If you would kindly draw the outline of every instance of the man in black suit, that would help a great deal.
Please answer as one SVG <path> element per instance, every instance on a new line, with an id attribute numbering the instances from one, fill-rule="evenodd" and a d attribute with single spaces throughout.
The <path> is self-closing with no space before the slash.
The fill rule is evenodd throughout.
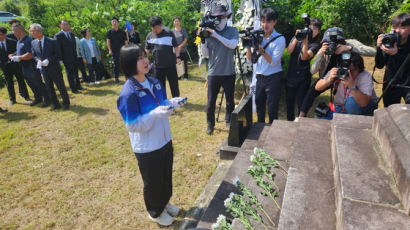
<path id="1" fill-rule="evenodd" d="M 29 31 L 31 36 L 36 40 L 32 40 L 32 52 L 34 59 L 37 63 L 36 67 L 40 70 L 46 82 L 47 88 L 52 105 L 50 110 L 61 108 L 61 105 L 59 104 L 53 84 L 55 83 L 59 91 L 63 101 L 63 109 L 68 110 L 70 103 L 66 88 L 64 82 L 60 62 L 59 64 L 60 56 L 60 50 L 57 41 L 43 35 L 43 30 L 40 24 L 31 24 Z"/>
<path id="2" fill-rule="evenodd" d="M 11 27 L 15 24 L 20 24 L 20 21 L 16 19 L 12 18 L 14 19 L 9 20 L 10 29 L 11 28 L 13 28 Z M 8 35 L 7 33 L 7 38 L 10 38 L 16 41 L 17 41 L 17 37 L 14 34 L 12 30 Z"/>
<path id="3" fill-rule="evenodd" d="M 82 89 L 78 75 L 77 58 L 76 43 L 74 34 L 70 31 L 70 27 L 69 23 L 65 20 L 61 20 L 59 25 L 62 30 L 56 34 L 54 38 L 57 40 L 59 48 L 61 52 L 61 59 L 65 66 L 67 78 L 71 89 L 73 93 L 78 93 Z"/>
<path id="4" fill-rule="evenodd" d="M 40 71 L 36 67 L 36 63 L 33 58 L 32 52 L 32 48 L 31 44 L 32 42 L 32 38 L 28 36 L 24 28 L 21 24 L 13 24 L 12 30 L 14 34 L 18 40 L 16 49 L 16 53 L 10 54 L 9 56 L 10 60 L 14 62 L 18 62 L 21 68 L 23 74 L 28 84 L 34 93 L 35 100 L 30 104 L 32 106 L 40 103 L 44 101 L 41 107 L 45 107 L 49 105 L 49 98 L 47 90 L 45 85 L 42 80 Z"/>
<path id="5" fill-rule="evenodd" d="M 10 101 L 10 105 L 16 104 L 16 98 L 14 86 L 13 75 L 16 77 L 18 84 L 20 94 L 26 101 L 30 101 L 29 95 L 24 79 L 24 77 L 18 64 L 13 62 L 8 58 L 9 54 L 14 54 L 16 51 L 16 46 L 17 42 L 9 38 L 6 38 L 7 33 L 7 29 L 3 27 L 0 27 L 0 67 L 4 74 L 7 86 Z"/>

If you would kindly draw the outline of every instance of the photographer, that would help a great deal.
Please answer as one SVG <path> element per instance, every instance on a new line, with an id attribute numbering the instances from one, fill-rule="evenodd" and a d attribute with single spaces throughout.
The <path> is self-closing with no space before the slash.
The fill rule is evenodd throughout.
<path id="1" fill-rule="evenodd" d="M 238 30 L 233 27 L 227 26 L 227 19 L 231 14 L 227 12 L 225 5 L 217 5 L 211 15 L 211 17 L 218 19 L 218 24 L 215 23 L 216 27 L 215 30 L 210 28 L 206 28 L 210 36 L 205 38 L 205 44 L 202 44 L 201 51 L 203 56 L 209 56 L 208 67 L 207 111 L 207 124 L 208 126 L 206 132 L 209 136 L 213 133 L 215 122 L 215 108 L 217 96 L 221 86 L 223 87 L 226 98 L 226 111 L 225 120 L 227 125 L 229 125 L 231 113 L 234 109 L 235 71 L 234 61 L 233 58 L 235 53 L 235 49 L 238 43 Z M 199 36 L 201 32 L 201 27 L 197 35 Z"/>
<path id="2" fill-rule="evenodd" d="M 268 104 L 269 123 L 273 123 L 273 120 L 278 118 L 278 109 L 281 90 L 281 78 L 282 72 L 281 59 L 286 45 L 285 38 L 274 29 L 277 22 L 278 16 L 277 11 L 271 8 L 264 8 L 261 13 L 261 23 L 264 33 L 264 37 L 261 45 L 257 47 L 257 51 L 263 57 L 259 57 L 257 63 L 255 71 L 257 80 L 256 87 L 255 100 L 258 118 L 258 122 L 265 122 L 266 104 L 266 99 Z M 251 48 L 247 47 L 247 59 L 252 60 Z"/>
<path id="3" fill-rule="evenodd" d="M 374 48 L 366 46 L 356 40 L 352 39 L 345 40 L 342 29 L 337 27 L 333 27 L 335 28 L 330 28 L 326 31 L 322 40 L 322 46 L 315 60 L 310 69 L 311 74 L 319 73 L 319 78 L 323 78 L 331 68 L 337 67 L 337 63 L 340 63 L 341 54 L 345 52 L 354 52 L 360 55 L 365 56 L 375 56 L 376 52 Z M 306 116 L 316 97 L 317 97 L 323 92 L 330 88 L 331 86 L 327 88 L 320 91 L 315 90 L 317 80 L 309 89 L 303 101 L 302 106 L 300 110 L 299 117 L 304 117 Z"/>
<path id="4" fill-rule="evenodd" d="M 410 31 L 410 13 L 402 13 L 393 18 L 391 22 L 391 27 L 394 37 L 399 36 L 399 41 L 394 41 L 394 45 L 390 48 L 385 46 L 392 46 L 389 44 L 383 44 L 384 34 L 379 34 L 377 41 L 377 54 L 375 59 L 376 67 L 380 69 L 386 66 L 383 87 L 383 92 L 389 83 L 396 74 L 402 64 L 410 52 L 410 39 L 408 39 Z M 410 104 L 410 89 L 397 87 L 393 85 L 386 92 L 383 97 L 384 106 L 387 107 L 392 104 L 400 103 L 402 97 L 404 99 L 406 104 Z M 407 65 L 401 75 L 400 73 L 393 83 L 410 87 L 410 64 Z"/>
<path id="5" fill-rule="evenodd" d="M 343 113 L 361 115 L 373 115 L 373 111 L 377 108 L 377 97 L 375 93 L 371 75 L 370 73 L 364 70 L 364 62 L 362 57 L 355 53 L 351 53 L 350 59 L 350 63 L 348 66 L 348 76 L 339 77 L 338 68 L 333 68 L 328 72 L 324 78 L 319 80 L 315 86 L 315 90 L 321 91 L 326 89 L 334 83 L 336 92 L 334 101 L 336 113 Z"/>
<path id="6" fill-rule="evenodd" d="M 301 30 L 297 30 L 295 35 L 289 45 L 287 51 L 291 55 L 288 67 L 288 71 L 286 79 L 286 93 L 287 115 L 287 120 L 292 122 L 295 118 L 295 99 L 296 97 L 298 108 L 298 113 L 299 113 L 305 96 L 310 86 L 312 74 L 310 72 L 310 61 L 319 50 L 320 48 L 320 41 L 318 38 L 322 24 L 321 20 L 314 18 L 310 20 L 309 19 L 306 14 L 304 19 L 306 22 L 310 31 L 304 34 L 305 38 L 302 40 L 297 39 L 300 35 Z"/>

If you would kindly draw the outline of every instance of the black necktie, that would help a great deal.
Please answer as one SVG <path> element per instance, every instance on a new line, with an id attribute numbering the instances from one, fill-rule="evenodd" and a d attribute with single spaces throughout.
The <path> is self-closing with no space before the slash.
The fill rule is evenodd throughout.
<path id="1" fill-rule="evenodd" d="M 42 56 L 43 52 L 41 41 L 39 41 L 39 45 L 41 54 Z"/>
<path id="2" fill-rule="evenodd" d="M 6 53 L 5 44 L 5 42 L 1 42 L 1 51 L 5 53 Z"/>

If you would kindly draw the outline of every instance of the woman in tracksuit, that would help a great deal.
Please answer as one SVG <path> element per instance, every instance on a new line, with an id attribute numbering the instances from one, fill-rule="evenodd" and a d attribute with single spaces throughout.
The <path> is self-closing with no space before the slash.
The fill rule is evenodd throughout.
<path id="1" fill-rule="evenodd" d="M 175 216 L 179 213 L 179 208 L 169 203 L 170 198 L 172 195 L 172 180 L 173 150 L 171 138 L 170 124 L 168 118 L 174 108 L 179 107 L 185 103 L 185 100 L 181 98 L 173 98 L 168 101 L 165 89 L 157 79 L 146 75 L 149 70 L 148 66 L 149 62 L 145 50 L 136 45 L 132 44 L 127 46 L 122 47 L 120 53 L 120 64 L 127 78 L 117 101 L 117 107 L 121 114 L 129 133 L 131 145 L 138 161 L 139 168 L 144 184 L 144 201 L 151 220 L 161 225 L 166 226 L 171 225 L 175 219 L 171 216 Z"/>

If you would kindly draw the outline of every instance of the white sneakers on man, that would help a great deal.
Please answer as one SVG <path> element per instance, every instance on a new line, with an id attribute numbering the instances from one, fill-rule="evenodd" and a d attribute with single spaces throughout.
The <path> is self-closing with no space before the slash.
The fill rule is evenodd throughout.
<path id="1" fill-rule="evenodd" d="M 150 220 L 157 223 L 162 226 L 167 226 L 171 225 L 174 221 L 175 219 L 172 217 L 175 216 L 179 213 L 180 209 L 176 206 L 169 203 L 168 203 L 163 211 L 159 217 L 155 218 L 154 218 L 149 215 L 148 216 Z"/>
<path id="2" fill-rule="evenodd" d="M 165 209 L 168 213 L 169 214 L 174 217 L 177 216 L 180 210 L 178 207 L 169 203 L 168 203 L 165 208 Z"/>
<path id="3" fill-rule="evenodd" d="M 159 217 L 155 218 L 154 218 L 149 215 L 148 215 L 150 220 L 157 223 L 162 226 L 167 226 L 171 225 L 174 221 L 175 219 L 167 213 L 167 212 L 164 208 L 164 210 Z"/>

